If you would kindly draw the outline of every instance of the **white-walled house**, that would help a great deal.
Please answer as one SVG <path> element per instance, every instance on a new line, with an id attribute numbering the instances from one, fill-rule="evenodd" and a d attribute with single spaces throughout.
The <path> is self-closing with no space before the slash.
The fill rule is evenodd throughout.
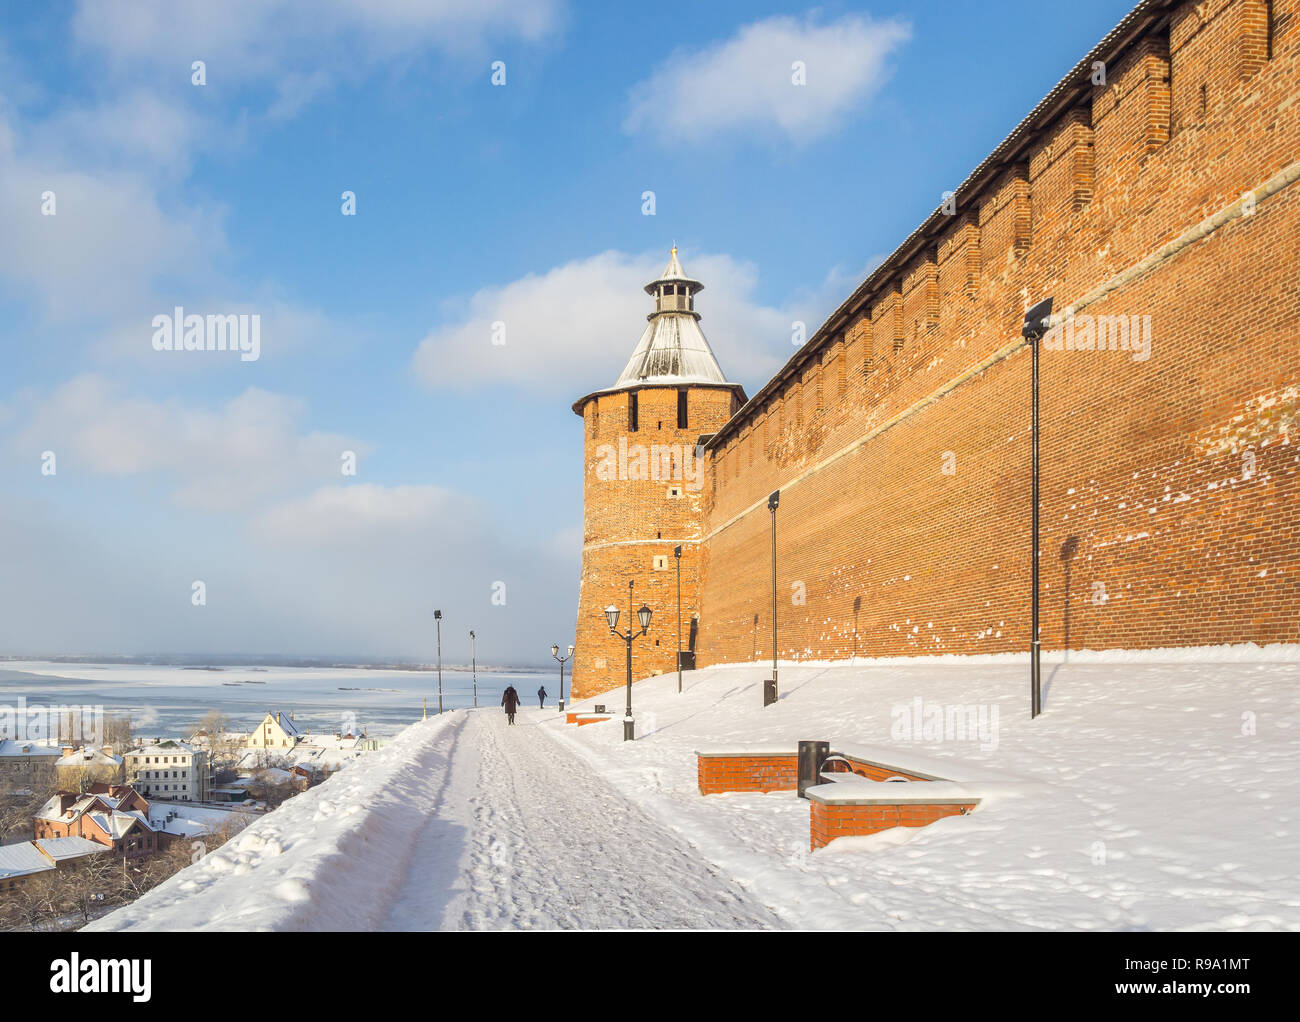
<path id="1" fill-rule="evenodd" d="M 208 801 L 212 785 L 212 773 L 207 751 L 171 739 L 129 750 L 124 754 L 125 768 L 125 781 L 147 798 L 177 801 Z"/>

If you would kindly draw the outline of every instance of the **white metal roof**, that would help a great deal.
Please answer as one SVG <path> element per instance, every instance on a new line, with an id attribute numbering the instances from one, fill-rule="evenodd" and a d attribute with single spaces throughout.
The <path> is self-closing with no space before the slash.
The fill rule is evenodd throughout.
<path id="1" fill-rule="evenodd" d="M 17 844 L 0 846 L 0 879 L 4 879 L 31 874 L 53 869 L 53 865 L 30 840 Z"/>
<path id="2" fill-rule="evenodd" d="M 661 312 L 648 323 L 632 355 L 613 388 L 650 384 L 705 383 L 726 384 L 726 379 L 694 315 L 686 312 Z"/>
<path id="3" fill-rule="evenodd" d="M 676 245 L 671 249 L 670 260 L 660 277 L 644 286 L 647 293 L 653 293 L 655 286 L 663 282 L 672 281 L 685 282 L 694 285 L 693 291 L 703 290 L 703 284 L 697 280 L 688 276 L 684 271 L 678 259 Z"/>
<path id="4" fill-rule="evenodd" d="M 107 846 L 79 836 L 68 836 L 64 837 L 38 839 L 34 843 L 49 856 L 58 861 L 79 857 L 89 854 L 96 854 L 111 851 Z"/>

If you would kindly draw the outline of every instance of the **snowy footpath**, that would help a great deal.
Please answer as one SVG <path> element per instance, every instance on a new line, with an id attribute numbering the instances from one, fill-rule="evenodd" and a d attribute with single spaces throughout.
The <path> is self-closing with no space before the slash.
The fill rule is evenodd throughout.
<path id="1" fill-rule="evenodd" d="M 779 928 L 784 924 L 690 846 L 622 795 L 539 726 L 556 714 L 522 710 L 511 728 L 500 710 L 456 711 L 409 728 L 393 746 L 294 799 L 215 852 L 138 901 L 87 927 L 92 930 L 167 929 L 383 930 L 579 928 Z"/>
<path id="2" fill-rule="evenodd" d="M 675 675 L 639 681 L 633 694 L 638 740 L 624 744 L 620 718 L 576 728 L 553 711 L 525 710 L 511 729 L 500 710 L 457 711 L 409 727 L 390 745 L 289 802 L 148 895 L 87 928 L 340 930 L 542 928 L 1113 929 L 1300 929 L 1300 873 L 1295 868 L 1300 818 L 1300 646 L 1074 654 L 1045 664 L 1045 713 L 1029 721 L 1027 664 L 1005 656 L 782 665 L 779 703 L 761 706 L 763 668 L 747 665 L 690 672 L 679 695 Z M 794 748 L 799 738 L 872 748 L 886 762 L 931 773 L 996 778 L 973 814 L 808 849 L 808 803 L 789 792 L 700 796 L 696 781 L 696 749 Z M 622 707 L 621 692 L 597 700 Z"/>

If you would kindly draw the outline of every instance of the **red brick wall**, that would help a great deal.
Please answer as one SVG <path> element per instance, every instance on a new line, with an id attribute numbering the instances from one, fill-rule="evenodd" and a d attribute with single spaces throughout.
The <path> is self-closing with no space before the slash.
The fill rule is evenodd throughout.
<path id="1" fill-rule="evenodd" d="M 1053 294 L 1059 311 L 1127 271 L 1300 158 L 1300 0 L 1273 3 L 1272 59 L 1265 57 L 1268 25 L 1253 0 L 1176 5 L 1168 28 L 1133 44 L 1084 97 L 936 233 L 933 243 L 866 298 L 846 329 L 801 353 L 809 359 L 772 398 L 734 420 L 713 452 L 705 506 L 699 665 L 771 657 L 768 492 L 783 489 L 778 517 L 780 653 L 785 659 L 1025 650 L 1029 641 L 1029 351 L 1014 344 L 1028 302 Z M 1127 275 L 1082 314 L 1151 317 L 1151 353 L 1144 362 L 1125 351 L 1042 350 L 1042 639 L 1046 648 L 1135 648 L 1226 643 L 1300 642 L 1300 470 L 1300 262 L 1300 181 L 1164 260 Z"/>
<path id="2" fill-rule="evenodd" d="M 793 790 L 797 788 L 798 771 L 797 754 L 792 753 L 787 755 L 759 754 L 740 754 L 724 756 L 711 756 L 701 755 L 697 757 L 699 790 L 702 795 L 741 791 L 763 792 Z"/>
<path id="3" fill-rule="evenodd" d="M 822 772 L 850 772 L 873 781 L 885 782 L 894 777 L 904 777 L 910 781 L 925 782 L 933 779 L 893 768 L 872 763 L 867 763 L 845 756 L 849 763 L 847 767 L 843 762 L 833 761 L 827 764 Z"/>
<path id="4" fill-rule="evenodd" d="M 647 605 L 654 612 L 649 633 L 633 641 L 633 672 L 636 679 L 675 670 L 677 643 L 677 574 L 673 548 L 681 544 L 682 647 L 689 648 L 690 617 L 698 613 L 699 569 L 705 480 L 671 479 L 683 467 L 659 461 L 659 478 L 637 478 L 632 459 L 638 446 L 651 453 L 655 446 L 693 452 L 700 435 L 715 432 L 735 411 L 739 403 L 730 387 L 688 387 L 688 427 L 678 430 L 677 387 L 638 388 L 638 430 L 629 431 L 629 390 L 591 397 L 583 408 L 585 440 L 584 545 L 571 691 L 575 700 L 609 690 L 626 683 L 626 645 L 609 631 L 603 609 L 612 603 L 621 609 L 620 630 L 629 628 L 628 579 L 634 580 L 633 606 Z M 602 479 L 602 467 L 611 451 L 618 455 L 620 439 L 629 444 L 628 470 Z M 655 556 L 666 556 L 667 569 L 654 569 Z M 681 496 L 669 497 L 669 487 L 679 487 Z"/>
<path id="5" fill-rule="evenodd" d="M 898 827 L 922 827 L 943 818 L 973 811 L 977 803 L 949 804 L 908 803 L 860 805 L 829 805 L 810 800 L 810 848 L 814 850 L 823 847 L 838 837 L 867 835 Z"/>

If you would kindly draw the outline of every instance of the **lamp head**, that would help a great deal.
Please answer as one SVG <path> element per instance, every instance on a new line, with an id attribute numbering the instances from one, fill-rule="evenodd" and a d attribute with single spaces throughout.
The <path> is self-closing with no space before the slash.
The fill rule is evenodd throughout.
<path id="1" fill-rule="evenodd" d="M 611 605 L 605 608 L 605 613 L 611 632 L 616 632 L 620 613 L 619 609 L 615 605 Z"/>
<path id="2" fill-rule="evenodd" d="M 558 644 L 553 644 L 551 648 L 552 652 L 553 658 L 558 658 L 559 648 Z"/>
<path id="3" fill-rule="evenodd" d="M 650 608 L 644 604 L 637 610 L 637 615 L 643 635 L 647 630 L 652 616 L 652 612 Z"/>
<path id="4" fill-rule="evenodd" d="M 435 620 L 440 620 L 442 617 L 442 613 L 440 609 L 436 609 L 434 613 Z"/>
<path id="5" fill-rule="evenodd" d="M 769 510 L 774 511 L 778 508 L 779 504 L 780 491 L 776 490 L 771 493 L 768 500 L 768 506 Z"/>
<path id="6" fill-rule="evenodd" d="M 1053 304 L 1053 298 L 1049 297 L 1037 303 L 1026 311 L 1021 335 L 1032 342 L 1036 342 L 1046 333 L 1050 326 L 1050 320 Z"/>

